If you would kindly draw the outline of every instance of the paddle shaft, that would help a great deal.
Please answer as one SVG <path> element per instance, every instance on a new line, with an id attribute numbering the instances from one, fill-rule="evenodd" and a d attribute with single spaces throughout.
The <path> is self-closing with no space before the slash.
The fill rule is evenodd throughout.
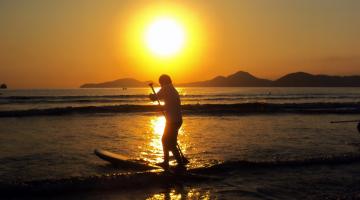
<path id="1" fill-rule="evenodd" d="M 332 121 L 329 123 L 349 123 L 356 122 L 360 122 L 360 120 L 346 120 L 344 121 Z"/>
<path id="2" fill-rule="evenodd" d="M 161 103 L 157 95 L 157 93 L 156 93 L 152 84 L 149 84 L 150 88 L 151 86 L 152 91 L 155 96 L 159 106 L 161 105 Z M 162 112 L 165 117 L 165 114 L 163 110 L 162 111 Z"/>
<path id="3" fill-rule="evenodd" d="M 154 94 L 159 105 L 160 106 L 161 104 L 156 92 L 155 91 L 152 83 L 150 83 L 149 86 L 151 87 L 153 94 Z M 187 160 L 183 154 L 180 147 L 178 143 L 177 142 L 177 146 L 179 150 L 181 156 L 184 162 L 185 158 Z M 162 110 L 163 115 L 165 116 L 165 112 Z"/>

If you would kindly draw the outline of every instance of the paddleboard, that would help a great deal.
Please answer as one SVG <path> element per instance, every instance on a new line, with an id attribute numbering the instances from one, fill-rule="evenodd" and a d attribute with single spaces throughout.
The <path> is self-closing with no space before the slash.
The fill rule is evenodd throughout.
<path id="1" fill-rule="evenodd" d="M 141 170 L 145 170 L 158 169 L 161 167 L 151 165 L 150 163 L 144 161 L 138 160 L 133 160 L 124 155 L 119 154 L 104 150 L 100 149 L 95 149 L 94 152 L 98 157 L 104 160 L 109 162 L 117 167 L 126 169 Z"/>
<path id="2" fill-rule="evenodd" d="M 135 160 L 131 159 L 124 155 L 119 154 L 104 150 L 100 149 L 95 149 L 94 151 L 95 155 L 96 155 L 103 160 L 109 162 L 115 166 L 119 168 L 135 170 L 144 170 L 159 169 L 163 169 L 163 168 L 157 165 L 152 165 L 151 163 L 139 160 Z M 187 168 L 179 168 L 176 166 L 170 166 L 169 169 L 165 170 L 166 172 L 175 173 L 185 172 Z"/>

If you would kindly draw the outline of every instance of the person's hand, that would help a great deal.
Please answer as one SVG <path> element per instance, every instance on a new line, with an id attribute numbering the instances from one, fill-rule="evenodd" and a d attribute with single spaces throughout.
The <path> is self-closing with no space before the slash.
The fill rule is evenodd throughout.
<path id="1" fill-rule="evenodd" d="M 150 93 L 149 96 L 150 100 L 155 101 L 156 101 L 156 96 L 154 94 Z"/>

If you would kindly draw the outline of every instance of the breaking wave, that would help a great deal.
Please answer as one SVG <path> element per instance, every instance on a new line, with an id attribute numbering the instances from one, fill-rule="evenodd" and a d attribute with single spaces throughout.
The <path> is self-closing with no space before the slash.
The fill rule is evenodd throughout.
<path id="1" fill-rule="evenodd" d="M 360 96 L 357 94 L 348 94 L 344 95 L 334 94 L 315 94 L 278 94 L 274 95 L 270 94 L 226 94 L 204 95 L 181 95 L 181 98 L 185 101 L 236 101 L 243 100 L 252 101 L 275 100 L 298 100 L 296 101 L 303 100 L 324 99 L 341 100 L 356 101 Z M 123 102 L 142 101 L 148 101 L 148 95 L 137 94 L 139 95 L 96 95 L 88 96 L 84 95 L 80 96 L 4 96 L 0 97 L 0 104 L 11 104 L 15 103 L 18 104 L 41 103 L 106 103 L 104 102 L 111 103 Z"/>
<path id="2" fill-rule="evenodd" d="M 281 104 L 269 103 L 239 103 L 237 104 L 187 104 L 182 106 L 184 114 L 198 114 L 221 115 L 227 114 L 234 115 L 239 115 L 251 113 L 304 113 L 327 114 L 331 113 L 338 114 L 360 114 L 360 103 L 285 103 Z M 0 111 L 0 117 L 24 117 L 31 116 L 54 115 L 84 114 L 107 113 L 123 113 L 146 112 L 153 112 L 160 111 L 161 107 L 154 105 L 112 105 L 110 106 L 91 106 L 69 107 L 63 107 L 40 109 L 18 110 Z"/>

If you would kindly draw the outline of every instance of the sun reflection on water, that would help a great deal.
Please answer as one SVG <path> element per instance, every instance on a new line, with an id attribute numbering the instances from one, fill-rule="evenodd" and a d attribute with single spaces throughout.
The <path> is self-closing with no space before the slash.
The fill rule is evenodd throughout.
<path id="1" fill-rule="evenodd" d="M 182 188 L 181 189 L 177 188 L 178 189 L 169 189 L 166 191 L 152 195 L 152 196 L 147 198 L 147 200 L 167 200 L 194 199 L 203 199 L 208 200 L 206 199 L 211 199 L 211 195 L 210 191 L 206 190 L 207 191 L 203 191 L 196 189 L 191 189 L 187 191 L 186 189 Z"/>
<path id="2" fill-rule="evenodd" d="M 164 129 L 166 121 L 164 116 L 159 116 L 151 118 L 150 122 L 151 132 L 150 147 L 152 154 L 156 156 L 154 160 L 151 161 L 157 162 L 161 162 L 163 153 L 162 152 L 162 146 L 161 139 Z"/>
<path id="3" fill-rule="evenodd" d="M 164 116 L 159 116 L 161 117 L 156 117 L 151 119 L 150 124 L 151 122 L 151 126 L 153 130 L 153 133 L 159 136 L 162 136 L 163 132 L 163 131 L 165 127 L 166 120 Z"/>
<path id="4" fill-rule="evenodd" d="M 164 116 L 155 116 L 150 119 L 149 124 L 150 128 L 149 133 L 148 139 L 149 137 L 149 145 L 146 150 L 146 152 L 142 152 L 142 155 L 148 157 L 144 159 L 151 162 L 162 162 L 163 160 L 163 154 L 161 138 L 163 134 L 166 122 L 166 120 Z M 185 153 L 186 151 L 185 144 L 184 146 L 178 141 L 179 144 L 182 148 L 182 152 Z M 183 132 L 183 128 L 179 130 L 179 135 L 184 133 Z"/>

